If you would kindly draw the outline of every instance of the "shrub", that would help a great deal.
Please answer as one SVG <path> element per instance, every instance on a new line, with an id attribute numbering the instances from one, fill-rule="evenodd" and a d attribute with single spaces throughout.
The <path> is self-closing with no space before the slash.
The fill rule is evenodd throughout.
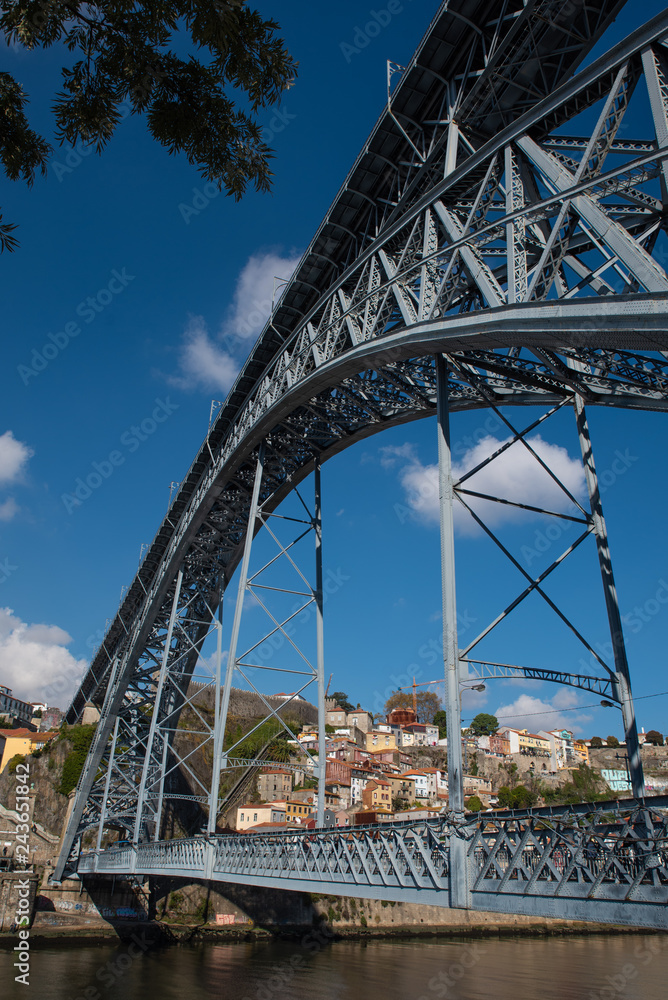
<path id="1" fill-rule="evenodd" d="M 516 809 L 519 808 L 527 808 L 534 804 L 537 798 L 536 792 L 530 790 L 523 785 L 519 785 L 512 789 L 507 786 L 503 786 L 499 789 L 498 796 L 498 803 L 500 807 Z"/>
<path id="2" fill-rule="evenodd" d="M 82 726 L 71 727 L 61 733 L 59 740 L 67 741 L 70 745 L 71 749 L 64 761 L 60 784 L 57 790 L 62 794 L 67 795 L 76 787 L 87 757 L 96 728 L 94 724 Z"/>
<path id="3" fill-rule="evenodd" d="M 606 742 L 608 747 L 613 748 L 618 748 L 620 744 L 618 739 L 614 736 L 606 736 Z"/>
<path id="4" fill-rule="evenodd" d="M 8 764 L 8 770 L 10 774 L 14 774 L 18 765 L 23 763 L 26 760 L 25 755 L 18 754 L 11 758 Z"/>
<path id="5" fill-rule="evenodd" d="M 212 916 L 214 911 L 213 903 L 209 900 L 203 899 L 195 911 L 195 917 L 203 922 L 208 922 Z"/>
<path id="6" fill-rule="evenodd" d="M 590 742 L 591 747 L 597 749 L 602 748 L 603 744 L 602 738 L 598 736 L 593 736 Z"/>

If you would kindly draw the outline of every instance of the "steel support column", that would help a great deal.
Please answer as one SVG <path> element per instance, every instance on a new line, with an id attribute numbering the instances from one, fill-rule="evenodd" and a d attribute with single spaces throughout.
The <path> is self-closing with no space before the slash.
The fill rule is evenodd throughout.
<path id="1" fill-rule="evenodd" d="M 222 668 L 222 618 L 223 598 L 221 594 L 218 610 L 216 658 L 216 676 L 214 710 L 214 740 L 212 776 L 209 797 L 209 814 L 207 828 L 208 834 L 214 834 L 216 830 L 218 802 L 220 779 L 220 764 L 224 735 L 224 726 L 221 728 Z"/>
<path id="2" fill-rule="evenodd" d="M 633 795 L 642 798 L 645 793 L 643 772 L 632 696 L 629 670 L 617 593 L 614 578 L 607 534 L 584 402 L 581 396 L 576 395 L 574 401 L 578 432 L 595 533 L 614 658 L 618 699 L 621 705 Z"/>
<path id="3" fill-rule="evenodd" d="M 444 356 L 440 354 L 435 357 L 436 373 L 439 483 L 443 625 L 443 642 L 445 677 L 445 694 L 448 743 L 447 750 L 449 809 L 456 823 L 463 821 L 464 813 L 461 729 L 460 674 L 456 602 L 453 506 L 454 502 L 449 417 L 448 384 L 448 372 Z M 450 840 L 450 860 L 449 864 L 450 906 L 462 908 L 468 907 L 467 862 L 466 842 L 453 834 Z"/>
<path id="4" fill-rule="evenodd" d="M 138 843 L 140 838 L 145 804 L 147 782 L 150 771 L 154 769 L 155 764 L 154 755 L 154 748 L 156 733 L 159 723 L 160 708 L 162 701 L 175 622 L 177 615 L 183 577 L 183 571 L 179 570 L 176 581 L 172 606 L 167 632 L 165 638 L 159 678 L 154 702 L 153 711 L 147 744 L 138 796 L 136 817 L 133 838 L 134 843 Z M 164 768 L 159 778 L 161 786 L 164 781 Z M 156 826 L 160 825 L 160 817 L 156 817 Z M 167 741 L 168 735 L 163 732 L 163 740 Z M 153 797 L 155 792 L 151 790 Z"/>
<path id="5" fill-rule="evenodd" d="M 325 717 L 324 644 L 323 597 L 322 551 L 321 469 L 319 461 L 315 463 L 315 504 L 314 511 L 315 533 L 316 583 L 315 597 L 316 615 L 316 638 L 317 648 L 316 659 L 318 702 L 318 802 L 316 820 L 317 828 L 324 827 L 325 794 L 326 786 L 326 740 Z"/>
<path id="6" fill-rule="evenodd" d="M 115 722 L 109 755 L 109 760 L 106 777 L 97 835 L 96 848 L 99 852 L 101 848 L 102 837 L 106 819 L 108 799 L 112 774 L 119 727 L 119 717 L 117 716 Z"/>
<path id="7" fill-rule="evenodd" d="M 230 695 L 236 663 L 237 650 L 244 598 L 247 586 L 249 563 L 258 510 L 260 490 L 264 467 L 265 445 L 263 441 L 259 449 L 247 525 L 243 556 L 240 569 L 239 584 L 227 661 L 225 681 L 220 708 L 218 713 L 214 743 L 218 754 L 214 753 L 212 787 L 210 796 L 209 827 L 213 818 L 214 830 L 217 818 L 220 777 L 221 770 L 228 765 L 224 748 L 224 738 L 229 708 Z"/>

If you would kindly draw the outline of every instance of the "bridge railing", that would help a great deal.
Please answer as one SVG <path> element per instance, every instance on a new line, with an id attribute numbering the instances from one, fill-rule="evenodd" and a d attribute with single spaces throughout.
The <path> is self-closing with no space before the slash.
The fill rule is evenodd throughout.
<path id="1" fill-rule="evenodd" d="M 363 827 L 230 834 L 135 845 L 123 845 L 81 855 L 79 873 L 168 875 L 291 888 L 317 886 L 328 892 L 451 905 L 451 864 L 458 880 L 457 857 L 463 857 L 467 908 L 664 927 L 668 893 L 668 797 L 468 816 L 462 823 L 443 815 L 434 820 Z"/>
<path id="2" fill-rule="evenodd" d="M 564 810 L 558 818 L 548 811 L 538 810 L 530 814 L 493 816 L 480 822 L 469 845 L 468 856 L 471 894 L 492 892 L 510 895 L 655 902 L 662 897 L 668 903 L 668 796 L 648 800 L 623 800 Z"/>

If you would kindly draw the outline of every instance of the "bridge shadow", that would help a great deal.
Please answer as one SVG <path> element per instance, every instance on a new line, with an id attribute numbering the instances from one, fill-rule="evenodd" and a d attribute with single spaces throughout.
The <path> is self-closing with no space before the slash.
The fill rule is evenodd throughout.
<path id="1" fill-rule="evenodd" d="M 240 927 L 253 925 L 274 934 L 289 933 L 310 929 L 321 921 L 309 893 L 237 884 L 152 876 L 149 880 L 150 894 L 150 919 L 155 920 L 200 924 L 217 922 L 217 914 L 226 922 Z"/>

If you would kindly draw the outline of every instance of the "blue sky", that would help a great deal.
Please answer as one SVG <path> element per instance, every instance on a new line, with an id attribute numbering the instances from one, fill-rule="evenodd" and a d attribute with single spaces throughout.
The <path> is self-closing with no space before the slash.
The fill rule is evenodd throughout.
<path id="1" fill-rule="evenodd" d="M 387 59 L 406 63 L 437 5 L 405 1 L 359 52 L 351 51 L 371 15 L 366 6 L 344 0 L 337 5 L 259 4 L 264 14 L 278 17 L 290 50 L 300 62 L 299 79 L 279 110 L 261 116 L 276 155 L 273 195 L 248 194 L 240 204 L 207 190 L 196 170 L 151 141 L 141 120 L 126 118 L 102 158 L 57 147 L 47 178 L 29 188 L 4 181 L 0 201 L 6 219 L 19 223 L 20 250 L 0 260 L 3 313 L 2 420 L 0 424 L 0 609 L 0 681 L 32 700 L 62 677 L 61 708 L 136 570 L 142 545 L 151 540 L 167 507 L 171 483 L 181 478 L 206 432 L 211 399 L 224 399 L 225 389 L 260 328 L 275 276 L 286 278 L 319 224 L 383 106 Z M 338 580 L 326 608 L 326 670 L 336 688 L 375 711 L 398 684 L 437 678 L 441 623 L 438 540 L 431 487 L 437 444 L 434 421 L 426 420 L 371 439 L 329 462 L 323 470 L 326 566 Z M 668 574 L 663 514 L 666 474 L 660 455 L 665 433 L 662 415 L 613 411 L 589 413 L 599 471 L 606 473 L 605 504 L 636 696 L 639 725 L 666 731 L 666 698 L 642 697 L 666 690 L 663 666 L 668 603 Z M 598 698 L 547 685 L 495 681 L 481 695 L 465 695 L 465 718 L 482 708 L 530 728 L 567 724 L 579 734 L 622 734 L 618 711 L 591 707 Z M 457 555 L 461 645 L 523 587 L 519 574 L 506 570 L 486 539 L 460 529 Z M 491 659 L 581 670 L 581 652 L 534 601 L 480 650 Z M 595 647 L 606 639 L 594 546 L 590 542 L 552 589 Z M 4 63 L 30 93 L 32 124 L 51 138 L 50 101 L 59 84 L 60 53 L 4 50 Z M 539 519 L 521 528 L 511 521 L 499 527 L 532 571 L 571 538 L 548 539 Z M 563 413 L 540 431 L 546 450 L 578 489 L 573 421 Z M 455 457 L 465 464 L 477 442 L 508 435 L 487 412 L 454 418 Z M 79 481 L 98 469 L 101 483 L 82 504 L 67 503 Z M 611 44 L 640 22 L 631 4 L 605 40 Z M 663 5 L 644 3 L 641 17 L 652 17 Z M 510 419 L 528 424 L 533 411 L 515 411 Z"/>

